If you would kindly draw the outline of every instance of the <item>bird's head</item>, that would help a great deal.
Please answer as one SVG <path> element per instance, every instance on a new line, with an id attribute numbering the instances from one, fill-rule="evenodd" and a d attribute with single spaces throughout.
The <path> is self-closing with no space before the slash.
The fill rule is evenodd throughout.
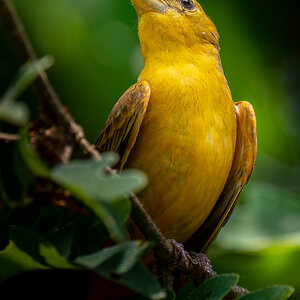
<path id="1" fill-rule="evenodd" d="M 143 55 L 146 59 L 148 52 L 163 51 L 172 52 L 172 50 L 181 48 L 190 49 L 198 46 L 209 49 L 219 50 L 219 36 L 216 28 L 214 24 L 207 16 L 199 3 L 195 0 L 131 0 L 139 17 L 139 36 Z"/>

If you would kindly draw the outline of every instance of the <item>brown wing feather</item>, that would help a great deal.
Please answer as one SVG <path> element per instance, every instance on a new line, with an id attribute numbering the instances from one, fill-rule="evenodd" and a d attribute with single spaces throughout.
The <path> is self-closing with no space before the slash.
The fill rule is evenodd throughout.
<path id="1" fill-rule="evenodd" d="M 148 105 L 150 97 L 150 85 L 145 81 L 141 81 L 130 87 L 122 96 L 116 104 L 111 112 L 105 125 L 99 136 L 95 146 L 101 152 L 111 151 L 116 152 L 120 155 L 120 169 L 122 168 L 126 161 L 130 152 L 134 145 Z"/>
<path id="2" fill-rule="evenodd" d="M 256 123 L 255 113 L 251 104 L 247 102 L 237 102 L 235 104 L 237 121 L 237 137 L 235 154 L 232 167 L 226 184 L 214 208 L 204 223 L 193 236 L 189 239 L 185 245 L 187 249 L 203 253 L 207 252 L 212 245 L 221 229 L 226 223 L 230 217 L 236 205 L 241 192 L 244 186 L 248 181 L 252 173 L 255 163 L 257 151 L 257 146 Z"/>

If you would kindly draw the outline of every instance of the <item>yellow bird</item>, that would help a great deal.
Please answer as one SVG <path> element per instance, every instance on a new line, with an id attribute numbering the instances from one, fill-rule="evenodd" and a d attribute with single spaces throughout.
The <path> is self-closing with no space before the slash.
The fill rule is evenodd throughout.
<path id="1" fill-rule="evenodd" d="M 189 249 L 206 252 L 212 244 L 221 228 L 227 221 L 235 206 L 241 191 L 248 180 L 254 167 L 257 152 L 256 123 L 254 110 L 248 102 L 234 102 L 223 71 L 219 51 L 219 36 L 215 26 L 197 2 L 192 0 L 132 0 L 138 16 L 138 29 L 142 55 L 144 60 L 144 67 L 136 83 L 125 92 L 113 109 L 95 145 L 100 152 L 115 151 L 121 156 L 119 168 L 136 168 L 142 170 L 148 175 L 149 186 L 138 195 L 144 206 L 165 236 L 186 244 Z"/>

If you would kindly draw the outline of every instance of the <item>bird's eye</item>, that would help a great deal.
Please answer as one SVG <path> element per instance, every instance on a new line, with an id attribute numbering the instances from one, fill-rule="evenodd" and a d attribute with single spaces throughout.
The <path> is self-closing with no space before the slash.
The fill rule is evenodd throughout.
<path id="1" fill-rule="evenodd" d="M 183 7 L 184 8 L 189 10 L 193 10 L 195 8 L 195 4 L 194 4 L 193 0 L 181 0 L 181 4 Z"/>

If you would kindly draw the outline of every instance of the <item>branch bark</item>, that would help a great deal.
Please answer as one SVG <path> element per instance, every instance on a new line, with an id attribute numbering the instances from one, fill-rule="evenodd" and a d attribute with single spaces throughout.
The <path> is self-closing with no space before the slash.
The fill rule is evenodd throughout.
<path id="1" fill-rule="evenodd" d="M 19 140 L 19 136 L 15 134 L 11 134 L 2 132 L 0 132 L 0 140 L 1 140 L 7 143 L 14 142 L 18 141 Z"/>
<path id="2" fill-rule="evenodd" d="M 172 241 L 166 239 L 157 227 L 135 194 L 131 194 L 130 198 L 132 205 L 132 213 L 131 217 L 146 239 L 154 241 L 156 245 L 154 249 L 156 257 L 168 268 L 164 275 L 167 279 L 164 285 L 169 288 L 173 286 L 174 277 L 174 273 L 179 272 L 199 284 L 199 278 L 205 280 L 216 275 L 212 268 L 208 259 L 204 255 L 186 252 L 183 247 L 181 249 L 179 244 L 175 245 Z M 95 159 L 101 159 L 101 154 L 87 141 L 82 127 L 77 124 L 72 117 L 66 110 L 52 86 L 45 71 L 41 71 L 38 77 L 34 83 L 34 88 L 43 106 L 43 113 L 52 123 L 60 128 L 71 141 L 74 145 L 78 145 L 84 153 Z M 22 22 L 11 0 L 0 0 L 0 11 L 4 26 L 23 62 L 30 60 L 36 60 L 37 56 L 27 35 Z M 237 287 L 229 294 L 227 299 L 233 299 L 248 292 L 245 288 Z M 108 167 L 108 172 L 115 176 L 116 171 Z"/>
<path id="3" fill-rule="evenodd" d="M 95 150 L 86 139 L 82 127 L 77 124 L 72 117 L 64 107 L 50 82 L 45 71 L 40 71 L 38 78 L 35 81 L 33 85 L 36 92 L 43 105 L 43 110 L 50 121 L 56 125 L 61 127 L 66 134 L 66 136 L 71 138 L 73 142 L 79 145 L 83 151 L 83 152 L 88 154 L 92 157 L 98 159 L 101 157 L 98 151 Z M 37 59 L 37 57 L 19 16 L 12 1 L 8 0 L 1 0 L 0 5 L 1 19 L 3 20 L 3 24 L 16 50 L 24 63 L 28 61 L 33 61 Z"/>

